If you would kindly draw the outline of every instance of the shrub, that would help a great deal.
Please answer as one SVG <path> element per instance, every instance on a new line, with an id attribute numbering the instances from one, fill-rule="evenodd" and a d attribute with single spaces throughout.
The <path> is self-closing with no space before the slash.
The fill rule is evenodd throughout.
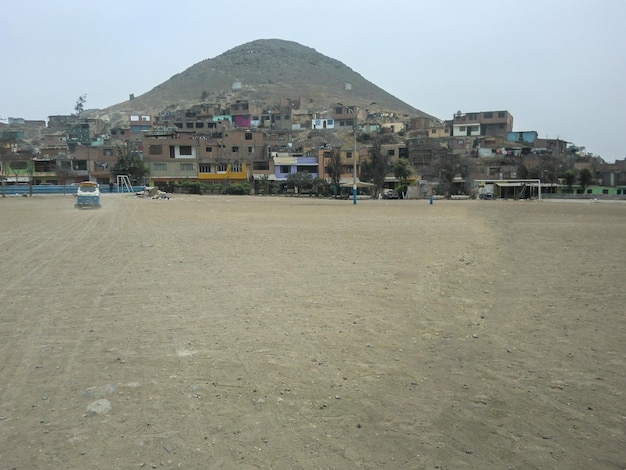
<path id="1" fill-rule="evenodd" d="M 246 182 L 239 183 L 234 183 L 229 185 L 224 188 L 223 192 L 224 194 L 241 195 L 248 195 L 251 191 L 251 187 L 250 183 Z"/>

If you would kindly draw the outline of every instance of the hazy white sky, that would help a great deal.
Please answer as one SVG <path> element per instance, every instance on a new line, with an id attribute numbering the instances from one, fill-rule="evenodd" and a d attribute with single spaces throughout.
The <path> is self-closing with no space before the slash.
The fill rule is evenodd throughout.
<path id="1" fill-rule="evenodd" d="M 609 161 L 626 158 L 626 149 L 621 143 L 626 101 L 626 2 L 622 0 L 493 0 L 430 2 L 410 0 L 317 0 L 313 2 L 294 2 L 290 0 L 220 2 L 208 0 L 111 0 L 104 2 L 77 0 L 0 0 L 2 66 L 0 70 L 0 118 L 46 119 L 50 115 L 72 113 L 79 95 L 87 94 L 86 108 L 103 108 L 126 100 L 131 92 L 137 97 L 196 63 L 253 40 L 275 38 L 294 41 L 340 61 L 391 94 L 422 111 L 442 119 L 450 119 L 455 112 L 507 110 L 514 116 L 514 131 L 536 130 L 540 137 L 565 139 Z"/>

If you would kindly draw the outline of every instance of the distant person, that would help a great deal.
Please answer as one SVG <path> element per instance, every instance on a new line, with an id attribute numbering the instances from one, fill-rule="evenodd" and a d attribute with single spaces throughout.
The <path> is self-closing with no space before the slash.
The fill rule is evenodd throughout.
<path id="1" fill-rule="evenodd" d="M 109 182 L 109 192 L 111 193 L 113 192 L 113 188 L 114 186 L 113 182 Z"/>

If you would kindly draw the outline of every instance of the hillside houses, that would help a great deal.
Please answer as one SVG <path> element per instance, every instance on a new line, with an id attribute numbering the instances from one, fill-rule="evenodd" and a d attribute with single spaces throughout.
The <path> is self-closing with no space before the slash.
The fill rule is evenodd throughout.
<path id="1" fill-rule="evenodd" d="M 457 113 L 447 122 L 425 117 L 401 117 L 376 107 L 335 106 L 325 112 L 311 114 L 306 106 L 306 99 L 285 99 L 270 107 L 243 100 L 224 105 L 216 103 L 203 103 L 184 110 L 166 111 L 156 115 L 129 115 L 126 123 L 118 122 L 113 126 L 99 119 L 78 119 L 74 116 L 50 116 L 47 126 L 19 121 L 0 127 L 0 140 L 4 134 L 3 163 L 3 177 L 6 184 L 28 181 L 34 184 L 66 184 L 89 179 L 105 184 L 114 181 L 111 170 L 117 161 L 120 152 L 137 151 L 150 171 L 147 180 L 138 183 L 158 185 L 187 182 L 221 186 L 247 182 L 259 190 L 259 182 L 273 182 L 274 191 L 284 188 L 291 175 L 306 173 L 313 179 L 330 181 L 329 160 L 333 152 L 338 152 L 342 181 L 352 181 L 355 166 L 357 179 L 372 177 L 366 169 L 374 142 L 378 141 L 380 151 L 390 164 L 384 186 L 391 188 L 417 180 L 429 181 L 440 194 L 476 193 L 474 181 L 536 177 L 557 187 L 568 169 L 590 168 L 597 183 L 616 189 L 608 193 L 625 194 L 626 173 L 619 162 L 609 165 L 560 139 L 540 139 L 536 130 L 514 131 L 512 114 L 505 110 Z M 393 165 L 400 158 L 409 160 L 414 174 L 407 182 L 394 177 Z"/>

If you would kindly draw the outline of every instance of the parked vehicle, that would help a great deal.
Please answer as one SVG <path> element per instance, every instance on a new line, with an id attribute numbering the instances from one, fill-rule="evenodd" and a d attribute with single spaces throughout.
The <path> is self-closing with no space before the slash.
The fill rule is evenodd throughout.
<path id="1" fill-rule="evenodd" d="M 383 194 L 383 198 L 386 199 L 399 199 L 399 195 L 397 191 L 393 190 L 386 190 Z"/>
<path id="2" fill-rule="evenodd" d="M 78 187 L 76 196 L 77 198 L 76 202 L 75 207 L 80 208 L 89 207 L 96 208 L 100 207 L 100 193 L 99 186 L 96 182 L 86 181 L 81 183 Z"/>

